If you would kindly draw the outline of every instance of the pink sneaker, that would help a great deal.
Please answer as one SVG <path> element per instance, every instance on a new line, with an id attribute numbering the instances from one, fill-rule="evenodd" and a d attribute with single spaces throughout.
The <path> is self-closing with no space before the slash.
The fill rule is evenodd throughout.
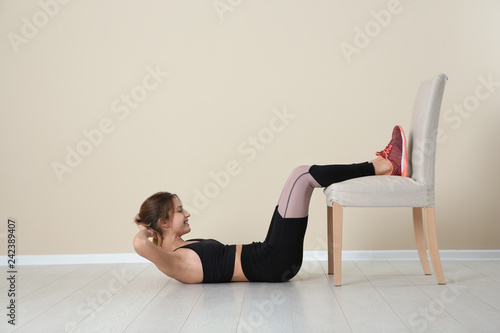
<path id="1" fill-rule="evenodd" d="M 376 155 L 390 162 L 392 167 L 391 175 L 394 175 L 408 177 L 407 149 L 406 151 L 406 140 L 404 132 L 400 125 L 396 125 L 393 130 L 392 138 L 388 145 L 380 152 L 376 152 Z"/>

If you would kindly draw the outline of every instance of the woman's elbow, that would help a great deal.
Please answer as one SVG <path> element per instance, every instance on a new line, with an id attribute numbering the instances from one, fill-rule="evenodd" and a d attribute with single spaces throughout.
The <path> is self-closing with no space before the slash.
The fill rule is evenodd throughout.
<path id="1" fill-rule="evenodd" d="M 136 253 L 144 257 L 144 248 L 148 245 L 146 244 L 147 240 L 142 239 L 138 237 L 135 237 L 133 241 L 133 246 Z"/>

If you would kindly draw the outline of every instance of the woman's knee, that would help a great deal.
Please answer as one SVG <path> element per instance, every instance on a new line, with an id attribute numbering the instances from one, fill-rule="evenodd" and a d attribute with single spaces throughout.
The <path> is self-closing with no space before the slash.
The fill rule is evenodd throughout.
<path id="1" fill-rule="evenodd" d="M 309 170 L 311 166 L 309 165 L 299 165 L 301 166 L 297 166 L 292 172 L 292 176 L 293 175 L 296 177 L 298 177 L 303 174 L 309 172 Z"/>

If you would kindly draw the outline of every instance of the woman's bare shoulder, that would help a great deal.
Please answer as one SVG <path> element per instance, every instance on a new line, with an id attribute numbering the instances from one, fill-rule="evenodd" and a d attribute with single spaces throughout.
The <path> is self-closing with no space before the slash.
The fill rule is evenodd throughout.
<path id="1" fill-rule="evenodd" d="M 200 283 L 203 279 L 203 270 L 200 258 L 194 251 L 186 248 L 181 248 L 173 252 L 165 252 L 169 255 L 169 260 L 155 263 L 158 269 L 170 277 L 184 283 Z"/>

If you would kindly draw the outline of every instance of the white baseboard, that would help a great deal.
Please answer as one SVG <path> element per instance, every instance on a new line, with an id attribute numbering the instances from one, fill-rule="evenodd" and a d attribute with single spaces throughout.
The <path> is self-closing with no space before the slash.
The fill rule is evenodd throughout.
<path id="1" fill-rule="evenodd" d="M 20 255 L 16 256 L 16 266 L 31 265 L 54 265 L 77 264 L 99 264 L 122 263 L 147 263 L 148 261 L 134 253 L 121 253 L 117 254 L 85 254 L 63 255 Z M 342 260 L 418 260 L 418 255 L 416 250 L 384 250 L 382 251 L 343 251 L 342 256 Z M 500 260 L 500 250 L 440 250 L 440 255 L 442 260 Z M 326 251 L 304 251 L 304 261 L 327 261 L 327 255 Z M 7 266 L 8 262 L 7 256 L 0 256 L 0 266 Z"/>
<path id="2" fill-rule="evenodd" d="M 419 260 L 417 250 L 379 250 L 377 251 L 342 251 L 342 260 Z M 500 250 L 440 250 L 440 256 L 442 260 L 500 260 Z M 304 260 L 327 260 L 327 251 L 304 251 Z"/>
<path id="3" fill-rule="evenodd" d="M 120 253 L 116 254 L 83 254 L 61 255 L 16 255 L 16 266 L 33 265 L 56 265 L 79 264 L 99 264 L 122 263 L 144 263 L 149 262 L 135 253 Z M 0 266 L 7 266 L 7 256 L 0 256 Z"/>

